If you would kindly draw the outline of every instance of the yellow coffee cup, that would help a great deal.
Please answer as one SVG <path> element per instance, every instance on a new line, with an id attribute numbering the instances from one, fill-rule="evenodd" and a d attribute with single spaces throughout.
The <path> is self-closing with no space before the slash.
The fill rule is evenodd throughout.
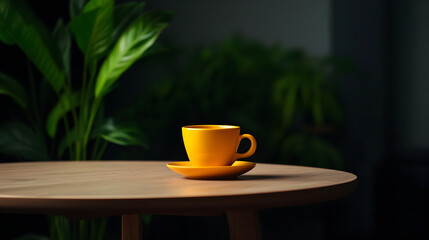
<path id="1" fill-rule="evenodd" d="M 224 125 L 191 125 L 182 127 L 182 134 L 185 147 L 187 154 L 192 166 L 230 166 L 238 159 L 246 158 L 251 156 L 254 154 L 257 145 L 256 140 L 251 134 L 244 134 L 240 135 L 240 126 Z M 237 153 L 238 146 L 243 138 L 248 138 L 251 142 L 250 149 L 244 153 Z"/>

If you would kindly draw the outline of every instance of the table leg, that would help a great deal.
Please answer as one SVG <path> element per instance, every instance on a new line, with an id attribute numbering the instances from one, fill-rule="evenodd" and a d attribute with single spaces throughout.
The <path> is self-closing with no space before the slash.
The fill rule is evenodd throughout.
<path id="1" fill-rule="evenodd" d="M 141 238 L 141 219 L 140 215 L 122 215 L 122 240 L 140 240 Z"/>
<path id="2" fill-rule="evenodd" d="M 231 240 L 256 240 L 261 239 L 260 232 L 260 228 L 257 213 L 256 211 L 246 210 L 248 211 L 228 211 L 227 216 L 229 225 Z"/>

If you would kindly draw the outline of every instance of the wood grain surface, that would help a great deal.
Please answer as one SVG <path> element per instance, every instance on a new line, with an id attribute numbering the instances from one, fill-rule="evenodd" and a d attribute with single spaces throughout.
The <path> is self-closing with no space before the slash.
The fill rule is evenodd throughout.
<path id="1" fill-rule="evenodd" d="M 65 162 L 41 162 L 7 163 L 0 164 L 0 212 L 43 213 L 69 215 L 77 214 L 95 216 L 104 216 L 126 214 L 189 214 L 202 212 L 213 213 L 244 209 L 256 209 L 278 207 L 310 203 L 336 199 L 348 194 L 355 188 L 357 176 L 346 172 L 318 168 L 257 163 L 256 167 L 251 171 L 235 179 L 229 180 L 195 180 L 187 179 L 175 173 L 166 167 L 166 161 L 94 161 L 76 162 L 69 161 Z"/>

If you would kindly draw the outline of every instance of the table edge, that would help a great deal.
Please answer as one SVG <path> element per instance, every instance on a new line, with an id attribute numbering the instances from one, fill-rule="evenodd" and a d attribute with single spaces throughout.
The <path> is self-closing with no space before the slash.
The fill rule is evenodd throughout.
<path id="1" fill-rule="evenodd" d="M 109 216 L 127 214 L 167 214 L 190 215 L 199 215 L 204 212 L 211 213 L 216 213 L 240 209 L 261 209 L 294 206 L 328 201 L 338 199 L 346 196 L 353 192 L 358 183 L 357 177 L 353 174 L 356 177 L 350 181 L 334 185 L 317 188 L 265 193 L 257 193 L 241 195 L 214 196 L 194 197 L 168 198 L 159 198 L 143 199 L 139 198 L 131 199 L 53 199 L 28 198 L 24 199 L 20 198 L 0 198 L 0 212 L 64 215 L 71 216 L 75 215 L 82 216 Z M 314 196 L 318 195 L 317 200 Z"/>

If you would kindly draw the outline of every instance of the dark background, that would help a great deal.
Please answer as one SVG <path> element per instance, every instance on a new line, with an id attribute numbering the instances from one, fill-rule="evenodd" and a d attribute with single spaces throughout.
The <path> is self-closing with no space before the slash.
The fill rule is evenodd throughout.
<path id="1" fill-rule="evenodd" d="M 173 1 L 162 0 L 158 1 L 147 1 L 150 8 L 172 10 L 176 12 L 173 22 L 164 33 L 161 39 L 172 39 L 185 46 L 201 45 L 216 43 L 237 32 L 268 44 L 278 43 L 287 47 L 299 47 L 316 56 L 329 54 L 349 57 L 356 64 L 356 73 L 338 80 L 345 119 L 342 128 L 339 146 L 344 157 L 346 166 L 345 170 L 357 174 L 360 183 L 355 192 L 346 198 L 332 202 L 291 208 L 262 210 L 260 214 L 263 236 L 267 239 L 426 239 L 429 233 L 429 70 L 429 1 L 418 0 L 404 1 L 375 0 L 371 1 L 329 0 L 281 1 L 239 0 L 199 1 L 193 0 Z M 208 239 L 223 239 L 228 237 L 226 217 L 205 217 L 155 216 L 144 234 L 151 239 L 176 239 L 180 236 L 197 239 L 190 231 L 196 229 Z M 24 233 L 46 231 L 45 221 L 39 216 L 1 214 L 0 239 L 8 239 Z M 52 27 L 58 17 L 67 15 L 68 3 L 64 1 L 50 2 L 39 1 L 30 3 L 41 18 Z M 128 72 L 124 89 L 132 90 L 136 86 L 142 86 L 141 77 L 157 78 L 157 72 L 139 65 Z M 0 69 L 17 67 L 22 56 L 9 57 L 15 50 L 1 46 Z M 112 228 L 119 226 L 119 218 L 112 219 Z M 9 117 L 2 114 L 1 119 Z M 120 102 L 128 99 L 116 99 Z"/>

